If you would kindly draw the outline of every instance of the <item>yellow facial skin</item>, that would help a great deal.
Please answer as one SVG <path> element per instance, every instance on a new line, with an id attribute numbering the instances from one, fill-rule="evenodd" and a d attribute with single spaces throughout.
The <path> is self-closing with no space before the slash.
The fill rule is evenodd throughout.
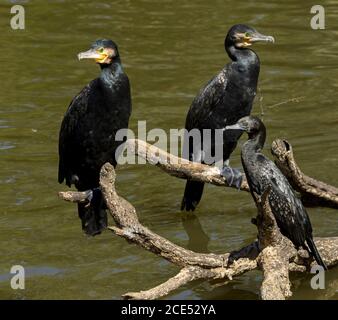
<path id="1" fill-rule="evenodd" d="M 243 47 L 248 47 L 252 45 L 251 38 L 250 34 L 248 33 L 237 33 L 236 36 L 236 41 L 237 39 L 236 46 L 240 48 Z"/>
<path id="2" fill-rule="evenodd" d="M 247 32 L 245 33 L 239 33 L 235 34 L 235 37 L 236 41 L 235 46 L 238 48 L 245 48 L 251 46 L 253 43 L 258 42 L 267 42 L 274 43 L 275 41 L 274 37 L 261 34 L 257 32 Z"/>
<path id="3" fill-rule="evenodd" d="M 94 60 L 97 62 L 98 63 L 107 63 L 105 62 L 108 57 L 109 57 L 104 48 L 99 48 L 101 49 L 96 50 L 96 53 L 100 56 Z"/>
<path id="4" fill-rule="evenodd" d="M 96 63 L 103 64 L 110 64 L 115 56 L 115 50 L 110 48 L 99 48 L 97 49 L 91 49 L 85 52 L 80 53 L 78 54 L 78 58 L 79 60 L 86 59 L 94 59 Z"/>
<path id="5" fill-rule="evenodd" d="M 115 55 L 115 50 L 110 48 L 101 48 L 97 50 L 97 53 L 101 56 L 95 60 L 98 63 L 102 64 L 106 63 L 107 64 L 111 63 L 112 60 Z"/>

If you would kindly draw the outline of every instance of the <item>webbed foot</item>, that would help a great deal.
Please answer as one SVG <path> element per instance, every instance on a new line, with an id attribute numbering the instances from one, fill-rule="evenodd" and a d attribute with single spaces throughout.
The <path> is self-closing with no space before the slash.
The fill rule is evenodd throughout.
<path id="1" fill-rule="evenodd" d="M 234 186 L 238 189 L 240 189 L 242 182 L 243 177 L 241 172 L 240 170 L 235 168 L 231 168 L 230 166 L 225 166 L 221 169 L 221 173 L 220 173 L 226 180 L 229 186 Z"/>

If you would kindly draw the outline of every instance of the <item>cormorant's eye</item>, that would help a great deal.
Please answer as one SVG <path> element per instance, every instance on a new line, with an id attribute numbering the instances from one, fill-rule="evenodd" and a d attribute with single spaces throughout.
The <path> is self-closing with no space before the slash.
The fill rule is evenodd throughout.
<path id="1" fill-rule="evenodd" d="M 102 48 L 98 49 L 99 52 L 102 53 L 104 52 L 104 48 Z"/>
<path id="2" fill-rule="evenodd" d="M 249 32 L 247 32 L 244 34 L 246 38 L 249 38 L 251 35 L 251 33 Z"/>

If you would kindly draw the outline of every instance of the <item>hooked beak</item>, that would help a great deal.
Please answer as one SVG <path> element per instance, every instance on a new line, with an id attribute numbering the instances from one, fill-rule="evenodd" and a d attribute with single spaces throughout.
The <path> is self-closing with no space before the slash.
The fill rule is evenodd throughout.
<path id="1" fill-rule="evenodd" d="M 232 125 L 226 126 L 224 130 L 240 130 L 245 131 L 245 128 L 239 123 L 237 123 Z"/>
<path id="2" fill-rule="evenodd" d="M 107 57 L 108 56 L 104 53 L 99 53 L 94 49 L 89 49 L 88 51 L 82 52 L 77 55 L 77 56 L 79 60 L 86 59 L 95 59 L 96 62 L 100 62 L 104 61 Z"/>
<path id="3" fill-rule="evenodd" d="M 269 36 L 261 34 L 257 32 L 250 37 L 249 41 L 250 43 L 261 42 L 269 42 L 274 43 L 275 41 L 274 37 L 273 36 Z"/>

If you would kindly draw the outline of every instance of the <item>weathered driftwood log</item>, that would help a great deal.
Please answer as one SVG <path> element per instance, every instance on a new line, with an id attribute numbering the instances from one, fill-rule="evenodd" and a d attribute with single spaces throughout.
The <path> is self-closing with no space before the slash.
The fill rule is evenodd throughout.
<path id="1" fill-rule="evenodd" d="M 277 139 L 272 143 L 271 152 L 275 159 L 276 164 L 287 178 L 292 186 L 296 190 L 301 194 L 302 200 L 305 205 L 317 205 L 338 208 L 338 188 L 317 180 L 306 175 L 301 171 L 295 160 L 291 144 L 286 140 Z"/>
<path id="2" fill-rule="evenodd" d="M 314 261 L 303 250 L 297 251 L 288 239 L 284 238 L 280 233 L 270 209 L 267 199 L 267 193 L 256 201 L 259 214 L 256 220 L 258 231 L 258 240 L 239 250 L 221 254 L 213 254 L 197 253 L 179 246 L 151 231 L 140 223 L 135 208 L 127 201 L 116 193 L 115 186 L 115 170 L 110 164 L 106 164 L 101 168 L 100 184 L 108 209 L 116 225 L 108 228 L 117 235 L 148 250 L 178 266 L 180 270 L 177 275 L 165 282 L 151 289 L 144 291 L 126 293 L 123 297 L 127 299 L 155 299 L 164 296 L 185 284 L 197 279 L 226 279 L 231 280 L 234 276 L 238 276 L 248 271 L 258 268 L 263 270 L 264 278 L 261 290 L 261 299 L 283 299 L 291 295 L 288 271 L 305 272 Z M 314 240 L 325 262 L 330 268 L 338 263 L 338 237 L 331 238 L 318 238 Z M 58 196 L 68 201 L 83 201 L 87 198 L 85 193 L 71 192 L 60 192 Z M 182 171 L 187 172 L 186 168 Z"/>

